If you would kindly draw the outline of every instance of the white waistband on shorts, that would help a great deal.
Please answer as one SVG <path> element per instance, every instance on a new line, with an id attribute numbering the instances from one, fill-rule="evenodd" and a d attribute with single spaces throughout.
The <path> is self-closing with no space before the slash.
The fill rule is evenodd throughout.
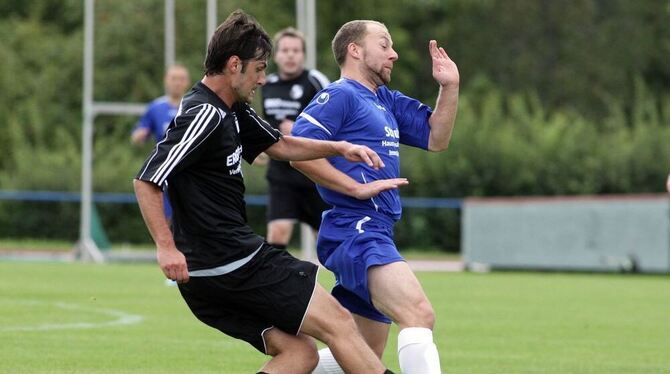
<path id="1" fill-rule="evenodd" d="M 214 268 L 189 271 L 189 276 L 194 277 L 198 277 L 217 276 L 227 274 L 238 269 L 243 266 L 251 260 L 260 250 L 264 246 L 261 244 L 254 252 L 247 256 L 241 259 L 232 262 L 225 265 L 219 266 Z"/>

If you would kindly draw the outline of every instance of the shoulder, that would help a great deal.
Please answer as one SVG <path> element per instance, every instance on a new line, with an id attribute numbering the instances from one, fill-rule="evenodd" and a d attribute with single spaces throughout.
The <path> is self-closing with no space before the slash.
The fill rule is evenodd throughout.
<path id="1" fill-rule="evenodd" d="M 356 88 L 352 85 L 345 79 L 339 79 L 326 86 L 325 90 L 326 90 L 334 94 L 343 95 L 352 95 L 356 93 Z"/>
<path id="2" fill-rule="evenodd" d="M 317 94 L 313 99 L 316 104 L 325 104 L 329 102 L 332 103 L 346 104 L 355 98 L 356 92 L 354 88 L 349 85 L 343 80 L 339 80 L 331 83 Z"/>
<path id="3" fill-rule="evenodd" d="M 389 89 L 386 85 L 382 85 L 377 88 L 377 96 L 382 97 L 392 98 L 396 96 L 396 94 L 397 94 L 401 93 L 398 91 Z"/>
<path id="4" fill-rule="evenodd" d="M 158 97 L 151 101 L 150 105 L 159 105 L 163 104 L 168 103 L 168 97 L 164 95 L 165 96 L 162 96 Z"/>
<path id="5" fill-rule="evenodd" d="M 147 111 L 150 111 L 159 110 L 169 104 L 167 96 L 161 96 L 151 101 L 147 106 Z"/>
<path id="6" fill-rule="evenodd" d="M 330 81 L 329 80 L 324 74 L 319 71 L 315 69 L 309 69 L 307 72 L 307 77 L 311 84 L 318 89 L 320 89 L 324 88 L 329 85 Z"/>
<path id="7" fill-rule="evenodd" d="M 225 111 L 208 102 L 188 101 L 184 100 L 179 108 L 175 120 L 176 124 L 193 124 L 198 126 L 215 127 L 223 120 L 232 120 L 232 116 L 228 115 Z"/>
<path id="8" fill-rule="evenodd" d="M 393 103 L 397 100 L 403 98 L 413 100 L 401 92 L 397 90 L 393 90 L 384 85 L 379 87 L 377 91 L 377 96 L 384 101 L 389 103 Z"/>

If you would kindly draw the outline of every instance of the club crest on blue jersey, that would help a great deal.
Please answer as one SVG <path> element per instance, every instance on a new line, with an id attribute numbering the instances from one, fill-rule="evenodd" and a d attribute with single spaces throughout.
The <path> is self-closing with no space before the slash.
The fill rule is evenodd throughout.
<path id="1" fill-rule="evenodd" d="M 316 103 L 322 105 L 329 101 L 329 93 L 325 92 L 324 92 L 320 94 L 316 100 Z"/>

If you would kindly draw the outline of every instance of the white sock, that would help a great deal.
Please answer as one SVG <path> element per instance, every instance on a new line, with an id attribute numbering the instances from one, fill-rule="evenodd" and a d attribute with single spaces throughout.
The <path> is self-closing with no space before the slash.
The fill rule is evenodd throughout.
<path id="1" fill-rule="evenodd" d="M 413 327 L 401 330 L 398 336 L 398 346 L 399 362 L 401 369 L 404 374 L 441 374 L 439 356 L 437 348 L 433 342 L 433 335 L 431 330 L 427 328 Z"/>
<path id="2" fill-rule="evenodd" d="M 342 370 L 332 354 L 329 348 L 325 348 L 318 351 L 319 355 L 319 361 L 317 366 L 311 374 L 344 374 L 343 370 Z"/>

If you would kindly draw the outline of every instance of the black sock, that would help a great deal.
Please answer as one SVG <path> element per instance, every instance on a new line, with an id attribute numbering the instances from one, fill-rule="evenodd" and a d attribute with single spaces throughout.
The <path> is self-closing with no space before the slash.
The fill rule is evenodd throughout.
<path id="1" fill-rule="evenodd" d="M 278 249 L 284 250 L 287 249 L 287 245 L 285 244 L 269 243 L 268 244 Z"/>

